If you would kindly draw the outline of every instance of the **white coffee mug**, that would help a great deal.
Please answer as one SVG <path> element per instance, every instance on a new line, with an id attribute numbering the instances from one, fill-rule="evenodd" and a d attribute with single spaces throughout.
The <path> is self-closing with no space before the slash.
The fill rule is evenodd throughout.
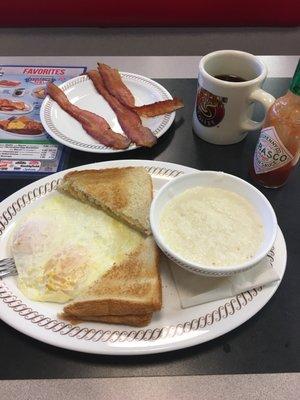
<path id="1" fill-rule="evenodd" d="M 263 105 L 265 113 L 275 100 L 273 96 L 261 89 L 261 87 L 267 75 L 267 69 L 264 63 L 260 59 L 253 55 L 245 52 L 232 50 L 221 50 L 209 54 L 203 57 L 200 61 L 199 67 L 198 86 L 195 107 L 193 117 L 193 127 L 195 134 L 208 142 L 215 144 L 233 144 L 239 142 L 244 139 L 248 132 L 256 130 L 262 127 L 263 121 L 258 122 L 251 119 L 254 102 L 258 102 Z M 237 81 L 229 81 L 223 79 L 229 79 Z"/>

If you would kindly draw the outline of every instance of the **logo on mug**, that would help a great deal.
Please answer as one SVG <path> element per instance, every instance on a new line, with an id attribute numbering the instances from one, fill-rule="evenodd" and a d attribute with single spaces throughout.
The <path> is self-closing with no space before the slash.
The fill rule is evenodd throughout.
<path id="1" fill-rule="evenodd" d="M 225 113 L 225 108 L 223 104 L 227 102 L 227 98 L 217 96 L 202 88 L 199 88 L 197 94 L 197 102 L 196 111 L 199 122 L 203 125 L 207 127 L 211 127 L 215 126 L 221 122 L 224 117 Z"/>

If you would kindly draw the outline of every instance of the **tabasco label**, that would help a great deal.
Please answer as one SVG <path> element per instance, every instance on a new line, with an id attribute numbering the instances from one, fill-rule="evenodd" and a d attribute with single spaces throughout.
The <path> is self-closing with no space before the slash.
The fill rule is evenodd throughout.
<path id="1" fill-rule="evenodd" d="M 289 163 L 293 158 L 293 156 L 284 145 L 277 134 L 275 127 L 267 127 L 262 130 L 255 150 L 254 159 L 254 169 L 257 174 L 261 174 L 278 169 Z"/>
<path id="2" fill-rule="evenodd" d="M 210 92 L 202 88 L 199 88 L 197 94 L 197 102 L 196 111 L 199 122 L 203 125 L 207 127 L 212 127 L 217 125 L 221 122 L 224 117 L 225 113 L 224 103 L 227 103 L 227 98 L 222 98 L 224 97 L 217 96 Z"/>

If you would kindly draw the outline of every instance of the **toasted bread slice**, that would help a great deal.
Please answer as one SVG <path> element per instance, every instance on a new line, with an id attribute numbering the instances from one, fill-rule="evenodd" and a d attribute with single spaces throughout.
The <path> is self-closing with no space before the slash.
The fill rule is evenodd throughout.
<path id="1" fill-rule="evenodd" d="M 91 286 L 82 294 L 71 303 L 64 307 L 64 315 L 82 320 L 94 320 L 117 323 L 129 323 L 130 320 L 132 325 L 135 323 L 141 326 L 149 322 L 153 311 L 160 310 L 162 301 L 160 276 L 158 268 L 159 260 L 159 255 L 157 247 L 152 236 L 145 238 L 136 250 L 127 256 L 125 260 L 119 265 L 115 265 L 103 276 Z"/>
<path id="2" fill-rule="evenodd" d="M 60 189 L 68 193 L 74 197 L 93 206 L 100 208 L 109 213 L 116 218 L 126 223 L 135 229 L 147 235 L 151 233 L 149 218 L 149 214 L 152 197 L 152 181 L 150 176 L 143 167 L 128 167 L 124 168 L 118 168 L 95 170 L 72 171 L 64 176 Z"/>
<path id="3" fill-rule="evenodd" d="M 141 327 L 148 325 L 150 323 L 153 313 L 145 313 L 147 314 L 133 315 L 117 315 L 93 317 L 86 318 L 86 320 L 90 321 L 101 322 L 112 324 L 119 324 L 132 326 Z M 84 320 L 84 318 L 81 319 Z"/>
<path id="4" fill-rule="evenodd" d="M 153 313 L 149 313 L 132 315 L 128 314 L 129 315 L 105 315 L 101 316 L 83 317 L 80 319 L 69 315 L 64 313 L 61 313 L 58 315 L 60 319 L 70 322 L 75 325 L 80 323 L 85 320 L 88 321 L 102 322 L 112 324 L 120 324 L 133 326 L 140 327 L 145 326 L 149 324 L 152 318 Z"/>

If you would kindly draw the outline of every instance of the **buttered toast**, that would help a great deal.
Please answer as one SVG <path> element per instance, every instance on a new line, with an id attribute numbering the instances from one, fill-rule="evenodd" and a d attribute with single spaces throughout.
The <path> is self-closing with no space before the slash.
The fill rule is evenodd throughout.
<path id="1" fill-rule="evenodd" d="M 145 238 L 136 250 L 132 253 L 119 265 L 114 265 L 100 280 L 95 282 L 90 288 L 73 302 L 64 307 L 64 315 L 67 317 L 73 317 L 83 320 L 89 320 L 116 323 L 124 323 L 129 325 L 142 326 L 147 324 L 151 319 L 153 311 L 160 310 L 162 301 L 161 296 L 161 283 L 158 268 L 158 250 L 152 236 Z"/>
<path id="2" fill-rule="evenodd" d="M 63 318 L 123 324 L 135 326 L 146 326 L 151 320 L 153 312 L 161 309 L 162 301 L 162 293 L 159 269 L 159 251 L 153 238 L 150 234 L 149 215 L 150 206 L 152 199 L 152 181 L 150 176 L 144 168 L 137 167 L 75 171 L 67 174 L 63 179 L 60 190 L 85 203 L 89 204 L 106 212 L 116 219 L 124 223 L 129 232 L 133 229 L 140 233 L 135 233 L 140 238 L 130 253 L 124 255 L 121 262 L 116 262 L 110 269 L 70 303 L 64 307 Z M 117 246 L 122 248 L 123 243 L 116 243 Z"/>
<path id="3" fill-rule="evenodd" d="M 146 235 L 151 234 L 149 216 L 150 207 L 152 199 L 152 181 L 150 176 L 143 167 L 129 167 L 125 168 L 115 168 L 96 170 L 91 170 L 73 171 L 65 175 L 59 190 L 66 192 L 73 197 L 105 211 L 109 213 L 113 216 Z"/>

